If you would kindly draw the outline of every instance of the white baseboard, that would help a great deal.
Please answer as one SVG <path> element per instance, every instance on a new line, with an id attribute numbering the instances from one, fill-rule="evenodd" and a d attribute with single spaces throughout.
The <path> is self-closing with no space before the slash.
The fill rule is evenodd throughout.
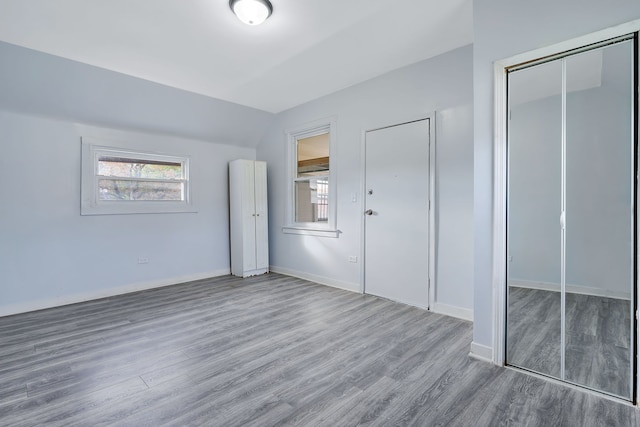
<path id="1" fill-rule="evenodd" d="M 630 300 L 631 296 L 630 292 L 626 292 L 614 291 L 598 288 L 589 287 L 571 284 L 566 284 L 565 288 L 567 293 L 586 295 L 618 299 L 626 300 Z M 555 283 L 520 280 L 511 280 L 508 282 L 508 286 L 542 290 L 560 292 L 560 284 Z"/>
<path id="2" fill-rule="evenodd" d="M 282 267 L 274 266 L 270 266 L 270 271 L 276 273 L 282 274 L 307 280 L 321 284 L 345 290 L 360 293 L 360 284 L 355 283 L 340 281 L 322 276 L 311 274 Z"/>
<path id="3" fill-rule="evenodd" d="M 220 276 L 229 275 L 231 269 L 222 269 L 215 271 L 152 281 L 135 283 L 123 286 L 79 294 L 70 295 L 48 299 L 4 306 L 0 306 L 0 317 L 23 313 L 93 300 L 150 289 L 173 285 Z"/>
<path id="4" fill-rule="evenodd" d="M 356 283 L 345 282 L 321 276 L 311 274 L 304 272 L 276 266 L 270 266 L 270 272 L 278 273 L 311 281 L 317 283 L 349 291 L 360 293 L 360 285 Z M 432 312 L 449 316 L 469 321 L 473 321 L 473 310 L 458 307 L 440 303 L 436 303 L 431 306 Z M 418 307 L 422 309 L 427 307 Z M 409 306 L 414 304 L 408 303 Z"/>
<path id="5" fill-rule="evenodd" d="M 493 349 L 490 347 L 473 342 L 472 342 L 470 346 L 470 351 L 469 356 L 479 360 L 488 362 L 493 364 Z"/>
<path id="6" fill-rule="evenodd" d="M 431 305 L 431 311 L 435 313 L 441 314 L 473 322 L 473 310 L 436 302 Z"/>

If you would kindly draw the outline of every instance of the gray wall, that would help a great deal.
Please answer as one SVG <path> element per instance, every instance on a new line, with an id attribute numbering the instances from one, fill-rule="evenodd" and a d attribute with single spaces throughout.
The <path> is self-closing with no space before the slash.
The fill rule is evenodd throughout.
<path id="1" fill-rule="evenodd" d="M 426 61 L 421 62 L 278 114 L 271 127 L 257 148 L 257 158 L 269 162 L 270 264 L 278 268 L 335 285 L 357 290 L 360 283 L 360 264 L 349 263 L 347 257 L 360 254 L 363 203 L 360 191 L 362 134 L 363 130 L 404 122 L 436 111 L 437 183 L 437 275 L 436 284 L 437 302 L 470 311 L 472 307 L 472 224 L 473 155 L 472 150 L 472 46 L 466 46 Z M 331 238 L 283 234 L 287 185 L 286 143 L 284 130 L 333 115 L 337 116 L 337 151 L 330 161 L 336 173 L 338 187 L 337 226 L 342 232 L 339 238 Z M 357 203 L 351 201 L 352 193 L 357 193 Z"/>
<path id="2" fill-rule="evenodd" d="M 360 264 L 348 263 L 347 256 L 360 254 L 361 194 L 353 204 L 350 195 L 360 191 L 362 130 L 406 121 L 437 111 L 437 302 L 472 313 L 472 85 L 472 46 L 468 46 L 388 74 L 275 116 L 264 112 L 208 98 L 68 60 L 0 42 L 0 116 L 1 176 L 0 199 L 11 202 L 0 205 L 0 269 L 3 273 L 3 285 L 0 289 L 0 314 L 23 311 L 229 271 L 227 161 L 237 158 L 255 158 L 253 146 L 271 123 L 259 147 L 260 158 L 269 161 L 271 261 L 272 265 L 357 290 Z M 193 195 L 198 213 L 186 214 L 80 216 L 80 136 L 90 136 L 116 141 L 118 145 L 192 156 Z M 338 115 L 338 151 L 334 159 L 338 182 L 338 228 L 344 231 L 338 239 L 282 234 L 286 185 L 284 129 L 332 115 Z M 149 257 L 150 264 L 137 265 L 138 256 Z M 313 249 L 314 257 L 305 256 L 306 247 Z"/>
<path id="3" fill-rule="evenodd" d="M 567 212 L 566 281 L 569 291 L 624 298 L 631 298 L 632 245 L 631 218 L 632 205 L 631 192 L 631 104 L 629 92 L 619 97 L 611 92 L 606 84 L 600 87 L 571 93 L 567 95 Z M 561 233 L 559 217 L 561 210 L 561 124 L 560 95 L 516 106 L 511 111 L 510 127 L 509 210 L 508 255 L 513 257 L 508 266 L 508 280 L 535 286 L 539 283 L 560 285 L 561 259 Z"/>
<path id="4" fill-rule="evenodd" d="M 2 275 L 0 290 L 0 315 L 108 295 L 128 290 L 229 272 L 227 161 L 238 158 L 255 158 L 255 146 L 273 116 L 268 113 L 171 88 L 128 76 L 4 43 L 0 43 L 0 179 L 0 268 Z M 191 156 L 192 191 L 197 214 L 177 214 L 80 216 L 80 136 L 90 136 L 116 141 L 119 146 Z M 149 257 L 149 264 L 137 265 L 138 256 Z"/>
<path id="5" fill-rule="evenodd" d="M 141 130 L 250 147 L 256 146 L 273 116 L 271 113 L 192 93 L 70 60 L 5 43 L 0 43 L 0 109 L 35 115 L 41 115 L 107 127 Z"/>
<path id="6" fill-rule="evenodd" d="M 493 177 L 493 67 L 494 61 L 583 35 L 618 24 L 640 18 L 640 2 L 633 0 L 618 0 L 611 2 L 601 2 L 593 0 L 568 0 L 560 2 L 549 0 L 533 2 L 516 2 L 508 0 L 485 0 L 474 4 L 474 139 L 474 343 L 486 347 L 492 347 L 493 327 L 493 286 L 492 229 Z"/>
<path id="7" fill-rule="evenodd" d="M 0 291 L 0 314 L 23 311 L 106 295 L 134 287 L 229 273 L 228 193 L 227 161 L 237 158 L 253 158 L 255 150 L 163 135 L 122 131 L 0 111 L 0 139 L 2 143 L 0 201 L 0 270 L 3 276 Z M 190 168 L 193 200 L 198 213 L 80 216 L 80 136 L 89 136 L 117 142 L 117 146 L 192 156 Z M 139 256 L 149 257 L 149 264 L 136 264 Z"/>
<path id="8" fill-rule="evenodd" d="M 523 281 L 532 287 L 535 282 L 559 285 L 561 280 L 561 232 L 560 227 L 561 197 L 561 160 L 562 150 L 561 131 L 562 113 L 560 96 L 556 95 L 512 107 L 509 132 L 509 148 L 508 239 L 508 255 L 513 258 L 508 264 L 508 282 Z"/>

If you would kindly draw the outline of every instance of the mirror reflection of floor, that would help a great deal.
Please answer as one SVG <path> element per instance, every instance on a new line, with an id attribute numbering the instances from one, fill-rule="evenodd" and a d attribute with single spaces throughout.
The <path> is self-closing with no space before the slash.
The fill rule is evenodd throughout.
<path id="1" fill-rule="evenodd" d="M 565 372 L 567 381 L 628 399 L 631 397 L 630 324 L 631 305 L 629 300 L 577 294 L 566 293 L 566 365 Z M 507 363 L 556 378 L 560 377 L 560 292 L 515 287 L 510 287 L 507 323 Z"/>

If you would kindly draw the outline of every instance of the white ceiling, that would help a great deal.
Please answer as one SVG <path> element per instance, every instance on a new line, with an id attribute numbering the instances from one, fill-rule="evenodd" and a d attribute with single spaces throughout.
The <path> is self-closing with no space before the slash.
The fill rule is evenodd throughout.
<path id="1" fill-rule="evenodd" d="M 262 26 L 252 27 L 241 23 L 230 11 L 227 0 L 0 0 L 0 40 L 181 89 L 275 113 L 377 76 L 394 69 L 417 62 L 472 42 L 472 0 L 272 0 L 274 13 Z"/>

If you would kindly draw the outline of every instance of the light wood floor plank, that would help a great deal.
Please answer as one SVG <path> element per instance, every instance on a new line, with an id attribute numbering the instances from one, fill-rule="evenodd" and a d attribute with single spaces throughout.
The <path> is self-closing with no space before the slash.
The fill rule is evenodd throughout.
<path id="1" fill-rule="evenodd" d="M 638 414 L 635 408 L 467 357 L 473 328 L 470 323 L 371 296 L 351 293 L 275 273 L 246 279 L 227 276 L 34 312 L 0 318 L 0 426 L 253 426 L 450 425 L 454 426 L 537 425 L 638 425 Z M 594 332 L 610 334 L 612 342 L 625 342 L 609 322 L 573 330 L 575 339 L 588 340 Z"/>
<path id="2" fill-rule="evenodd" d="M 566 293 L 565 377 L 567 381 L 628 399 L 632 396 L 631 384 L 632 370 L 630 346 L 631 342 L 631 301 L 595 296 Z M 511 365 L 559 378 L 561 361 L 561 321 L 560 292 L 510 287 L 509 309 L 507 327 L 507 360 Z"/>

